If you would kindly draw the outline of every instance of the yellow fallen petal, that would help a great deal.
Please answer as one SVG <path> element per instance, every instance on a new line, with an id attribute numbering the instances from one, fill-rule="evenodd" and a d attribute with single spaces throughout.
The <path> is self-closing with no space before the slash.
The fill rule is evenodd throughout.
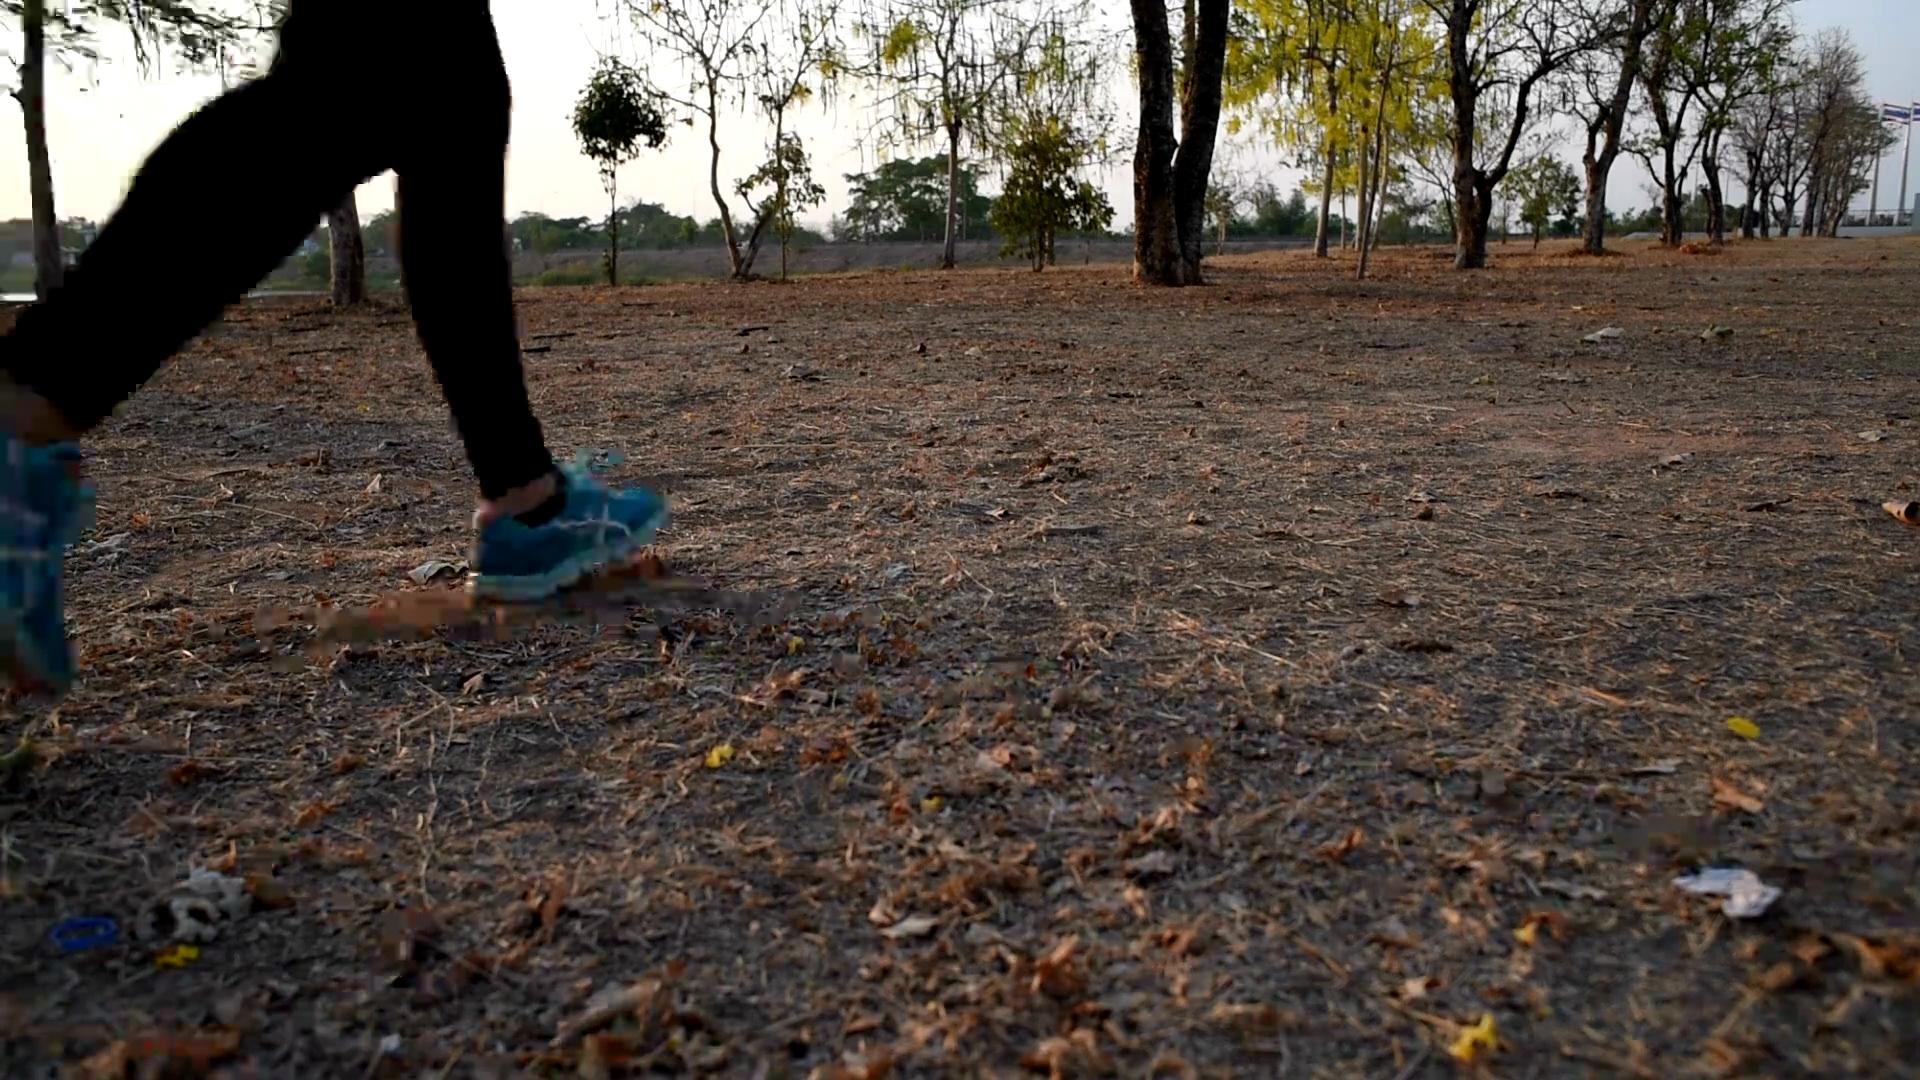
<path id="1" fill-rule="evenodd" d="M 1735 734 L 1748 739 L 1757 739 L 1760 734 L 1759 728 L 1751 719 L 1741 716 L 1734 716 L 1727 721 L 1727 728 Z"/>
<path id="2" fill-rule="evenodd" d="M 705 767 L 709 769 L 720 769 L 735 758 L 736 753 L 735 748 L 728 744 L 719 744 L 710 749 L 705 758 Z"/>
<path id="3" fill-rule="evenodd" d="M 921 801 L 921 809 L 925 812 L 933 812 L 939 810 L 943 804 L 943 799 L 939 796 L 928 796 Z"/>
<path id="4" fill-rule="evenodd" d="M 1522 944 L 1530 948 L 1536 945 L 1539 923 L 1535 921 L 1528 921 L 1514 931 L 1515 938 Z"/>
<path id="5" fill-rule="evenodd" d="M 154 962 L 157 968 L 183 968 L 199 958 L 200 950 L 196 945 L 180 944 L 169 947 L 156 956 Z"/>
<path id="6" fill-rule="evenodd" d="M 1449 1050 L 1450 1055 L 1464 1063 L 1472 1063 L 1482 1048 L 1489 1050 L 1497 1048 L 1498 1039 L 1492 1014 L 1484 1014 L 1476 1025 L 1463 1029 Z"/>
<path id="7" fill-rule="evenodd" d="M 797 655 L 804 647 L 805 643 L 804 639 L 798 636 L 790 636 L 787 640 L 786 644 L 787 650 L 789 656 Z"/>

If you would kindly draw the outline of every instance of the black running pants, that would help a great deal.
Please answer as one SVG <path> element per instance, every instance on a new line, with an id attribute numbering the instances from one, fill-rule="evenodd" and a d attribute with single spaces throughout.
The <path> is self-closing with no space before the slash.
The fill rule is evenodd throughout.
<path id="1" fill-rule="evenodd" d="M 553 462 L 528 402 L 516 329 L 504 219 L 505 155 L 509 137 L 510 87 L 486 0 L 298 0 L 282 28 L 276 60 L 262 77 L 220 96 L 181 124 L 143 164 L 125 200 L 53 295 L 22 312 L 0 351 L 0 369 L 50 401 L 76 429 L 92 429 L 152 376 L 164 362 L 280 264 L 357 185 L 391 168 L 398 177 L 401 271 L 419 334 L 485 497 L 495 498 L 551 472 Z M 236 225 L 220 244 L 185 237 L 182 222 L 215 215 Z M 369 66 L 368 40 L 386 42 L 385 63 Z"/>

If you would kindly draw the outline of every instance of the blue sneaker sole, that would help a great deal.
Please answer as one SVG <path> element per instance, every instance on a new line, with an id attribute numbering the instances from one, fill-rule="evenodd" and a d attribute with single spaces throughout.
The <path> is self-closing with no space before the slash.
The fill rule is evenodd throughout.
<path id="1" fill-rule="evenodd" d="M 517 602 L 536 602 L 548 599 L 569 587 L 644 548 L 667 523 L 669 514 L 663 509 L 619 543 L 600 546 L 578 553 L 543 574 L 510 576 L 474 574 L 469 580 L 468 590 L 476 598 L 494 601 Z"/>

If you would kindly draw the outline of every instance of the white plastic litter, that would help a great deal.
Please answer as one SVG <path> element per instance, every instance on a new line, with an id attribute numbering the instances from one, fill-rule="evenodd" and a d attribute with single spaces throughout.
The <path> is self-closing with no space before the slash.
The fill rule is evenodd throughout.
<path id="1" fill-rule="evenodd" d="M 1755 918 L 1765 913 L 1782 894 L 1782 890 L 1764 883 L 1750 870 L 1731 868 L 1710 868 L 1676 878 L 1674 883 L 1678 888 L 1699 895 L 1724 897 L 1722 909 L 1729 917 L 1743 919 Z"/>

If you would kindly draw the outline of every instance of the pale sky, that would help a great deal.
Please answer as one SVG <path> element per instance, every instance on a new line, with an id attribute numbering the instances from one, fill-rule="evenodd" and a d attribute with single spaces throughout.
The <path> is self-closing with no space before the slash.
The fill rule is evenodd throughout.
<path id="1" fill-rule="evenodd" d="M 598 17 L 594 0 L 494 0 L 493 9 L 514 89 L 514 135 L 509 166 L 508 214 L 534 210 L 560 216 L 605 214 L 605 201 L 595 169 L 578 151 L 568 123 L 573 100 L 595 61 L 598 47 L 611 47 L 641 61 L 633 34 Z M 217 77 L 136 73 L 124 49 L 114 48 L 109 62 L 70 72 L 53 70 L 48 87 L 49 132 L 59 215 L 102 219 L 112 211 L 141 160 L 186 114 L 221 91 Z M 1847 28 L 1867 59 L 1871 91 L 1884 101 L 1920 101 L 1920 40 L 1911 0 L 1800 0 L 1795 6 L 1805 32 L 1831 25 Z M 668 147 L 628 166 L 621 175 L 622 203 L 639 196 L 704 220 L 716 215 L 707 187 L 704 133 L 678 126 Z M 845 204 L 844 174 L 871 168 L 874 158 L 854 146 L 867 121 L 858 103 L 843 103 L 830 111 L 811 106 L 797 125 L 815 159 L 815 174 L 829 190 L 828 204 L 811 215 L 822 222 Z M 29 216 L 27 169 L 19 112 L 10 102 L 0 102 L 0 219 Z M 723 187 L 758 164 L 765 136 L 759 125 L 737 120 L 722 126 Z M 1269 176 L 1286 189 L 1296 180 L 1271 150 L 1245 145 L 1222 149 L 1230 168 L 1248 178 Z M 1611 202 L 1620 209 L 1644 203 L 1644 169 L 1624 158 L 1616 171 Z M 1122 160 L 1103 177 L 1116 211 L 1116 228 L 1131 220 L 1130 167 Z M 391 179 L 382 177 L 362 188 L 359 206 L 366 217 L 391 205 Z M 1890 207 L 1900 178 L 1896 149 L 1881 177 L 1882 205 Z M 369 60 L 378 29 L 367 28 L 360 57 Z M 1116 141 L 1131 145 L 1132 118 L 1125 115 Z M 1920 190 L 1920 164 L 1908 190 Z M 1578 152 L 1569 146 L 1562 155 L 1573 161 Z M 315 153 L 325 148 L 316 132 Z"/>

